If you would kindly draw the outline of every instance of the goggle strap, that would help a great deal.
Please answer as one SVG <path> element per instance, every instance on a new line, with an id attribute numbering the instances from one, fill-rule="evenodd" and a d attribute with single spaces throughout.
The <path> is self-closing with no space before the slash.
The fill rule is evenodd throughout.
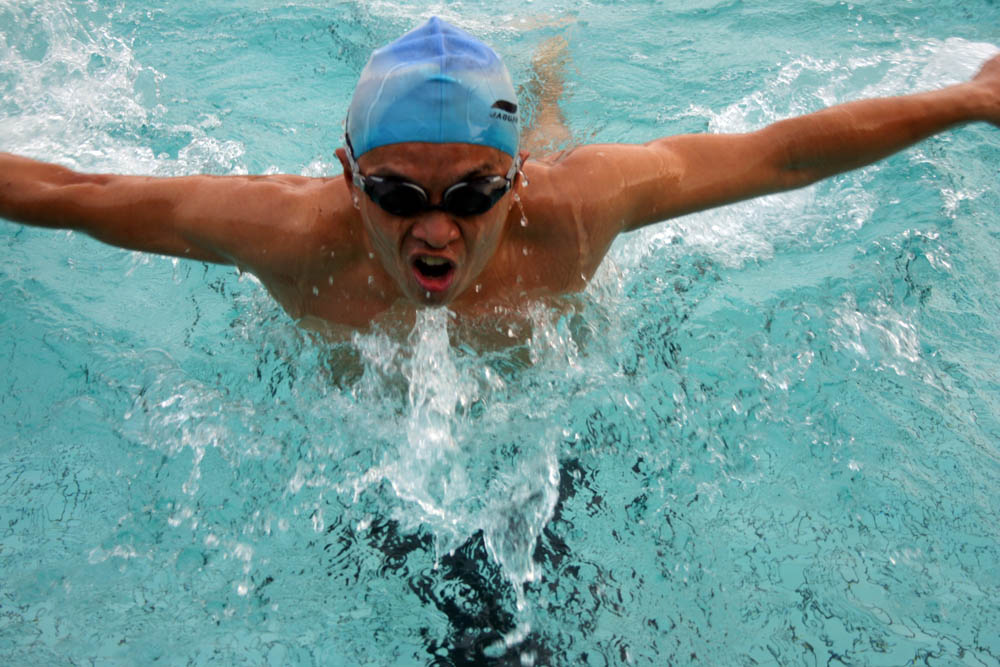
<path id="1" fill-rule="evenodd" d="M 358 165 L 354 153 L 352 144 L 349 135 L 345 133 L 345 145 L 348 162 L 352 172 L 352 182 L 359 187 L 363 188 L 364 181 L 364 177 L 360 174 Z"/>

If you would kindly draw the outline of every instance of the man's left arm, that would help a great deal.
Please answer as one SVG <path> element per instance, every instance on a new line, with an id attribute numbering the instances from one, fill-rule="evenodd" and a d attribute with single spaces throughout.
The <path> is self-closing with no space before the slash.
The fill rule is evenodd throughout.
<path id="1" fill-rule="evenodd" d="M 667 137 L 641 145 L 592 145 L 579 148 L 549 168 L 548 180 L 575 194 L 574 210 L 585 220 L 597 248 L 608 245 L 615 235 L 656 222 L 763 195 L 803 187 L 824 178 L 875 162 L 934 134 L 967 122 L 984 121 L 1000 126 L 1000 55 L 987 62 L 973 80 L 938 90 L 897 97 L 869 99 L 837 105 L 811 114 L 780 121 L 754 132 L 736 135 L 704 134 Z"/>
<path id="2" fill-rule="evenodd" d="M 754 153 L 765 157 L 764 170 L 756 178 L 748 177 L 751 186 L 769 192 L 798 188 L 828 177 L 873 163 L 942 131 L 968 122 L 985 121 L 1000 126 L 1000 55 L 986 63 L 972 81 L 933 91 L 896 97 L 863 100 L 842 104 L 800 117 L 780 121 L 748 136 L 742 149 L 751 161 Z M 745 198 L 741 192 L 736 192 L 737 199 Z M 698 159 L 688 154 L 689 161 Z"/>

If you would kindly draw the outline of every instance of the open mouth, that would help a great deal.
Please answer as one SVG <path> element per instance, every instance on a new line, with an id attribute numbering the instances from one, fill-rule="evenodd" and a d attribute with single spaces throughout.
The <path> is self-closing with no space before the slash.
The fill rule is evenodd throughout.
<path id="1" fill-rule="evenodd" d="M 429 292 L 438 292 L 446 290 L 450 284 L 454 275 L 455 267 L 453 262 L 445 258 L 425 255 L 421 255 L 415 258 L 412 263 L 413 271 L 418 283 Z"/>

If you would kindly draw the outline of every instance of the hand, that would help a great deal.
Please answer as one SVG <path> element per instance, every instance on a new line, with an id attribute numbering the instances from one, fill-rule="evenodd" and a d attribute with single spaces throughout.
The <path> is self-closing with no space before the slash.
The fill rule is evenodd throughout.
<path id="1" fill-rule="evenodd" d="M 972 83 L 985 89 L 988 95 L 989 105 L 985 114 L 985 119 L 1000 128 L 1000 54 L 985 63 L 973 79 Z"/>

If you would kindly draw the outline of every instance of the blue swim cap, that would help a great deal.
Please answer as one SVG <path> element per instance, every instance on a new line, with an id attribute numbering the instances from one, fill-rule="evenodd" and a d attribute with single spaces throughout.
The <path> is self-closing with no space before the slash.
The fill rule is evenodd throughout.
<path id="1" fill-rule="evenodd" d="M 375 147 L 402 142 L 469 143 L 494 147 L 516 157 L 519 133 L 516 96 L 509 73 L 497 54 L 482 42 L 434 16 L 423 25 L 373 53 L 361 74 L 348 112 L 347 123 L 348 145 L 355 159 Z"/>

